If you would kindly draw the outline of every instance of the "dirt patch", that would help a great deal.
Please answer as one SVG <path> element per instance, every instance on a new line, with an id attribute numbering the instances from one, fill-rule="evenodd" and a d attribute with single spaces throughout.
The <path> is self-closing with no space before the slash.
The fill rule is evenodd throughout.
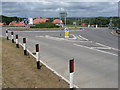
<path id="1" fill-rule="evenodd" d="M 56 75 L 51 71 L 43 65 L 42 66 L 42 67 L 39 71 L 36 67 L 36 62 L 35 57 L 34 59 L 31 55 L 25 56 L 23 55 L 23 51 L 22 47 L 18 48 L 15 47 L 15 44 L 11 43 L 11 41 L 9 40 L 3 39 L 2 42 L 3 40 L 2 51 L 3 49 L 2 54 L 3 54 L 2 57 L 2 73 L 3 79 L 2 83 L 3 88 L 9 88 L 7 87 L 12 88 L 68 88 L 69 86 L 67 82 L 66 82 Z"/>

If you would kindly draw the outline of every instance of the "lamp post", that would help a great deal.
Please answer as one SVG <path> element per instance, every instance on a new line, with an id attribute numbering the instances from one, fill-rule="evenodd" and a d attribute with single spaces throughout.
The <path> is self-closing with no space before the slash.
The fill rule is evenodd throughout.
<path id="1" fill-rule="evenodd" d="M 66 28 L 66 23 L 67 11 L 65 9 L 61 8 L 59 14 L 60 19 L 63 18 L 64 18 L 65 22 L 65 26 Z"/>
<path id="2" fill-rule="evenodd" d="M 120 19 L 120 0 L 118 3 L 118 16 Z"/>

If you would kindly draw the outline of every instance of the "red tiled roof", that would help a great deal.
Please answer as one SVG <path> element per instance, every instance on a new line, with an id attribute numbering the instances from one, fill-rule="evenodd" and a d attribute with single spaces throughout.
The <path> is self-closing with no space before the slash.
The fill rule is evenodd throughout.
<path id="1" fill-rule="evenodd" d="M 0 26 L 4 25 L 5 24 L 0 22 Z"/>
<path id="2" fill-rule="evenodd" d="M 58 19 L 55 19 L 55 21 L 54 19 L 52 23 L 61 23 L 59 22 L 63 23 L 62 20 Z"/>
<path id="3" fill-rule="evenodd" d="M 25 25 L 25 23 L 23 22 L 18 22 L 20 23 L 16 23 L 16 25 Z"/>
<path id="4" fill-rule="evenodd" d="M 18 23 L 15 21 L 11 21 L 13 22 L 9 23 L 9 25 L 24 25 L 26 24 L 22 21 Z"/>
<path id="5" fill-rule="evenodd" d="M 38 18 L 34 20 L 33 23 L 34 24 L 38 24 L 42 22 L 45 22 L 49 19 L 43 18 Z"/>

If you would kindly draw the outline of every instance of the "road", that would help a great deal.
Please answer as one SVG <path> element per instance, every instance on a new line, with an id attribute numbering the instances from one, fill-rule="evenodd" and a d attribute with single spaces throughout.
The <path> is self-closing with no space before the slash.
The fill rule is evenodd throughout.
<path id="1" fill-rule="evenodd" d="M 22 38 L 25 37 L 27 38 L 27 47 L 30 51 L 34 53 L 35 51 L 35 44 L 38 43 L 40 44 L 40 59 L 49 66 L 67 79 L 69 79 L 68 67 L 68 63 L 70 59 L 74 58 L 75 60 L 75 66 L 74 81 L 75 85 L 76 85 L 81 88 L 118 88 L 118 64 L 117 45 L 117 37 L 110 34 L 110 32 L 108 31 L 97 29 L 90 30 L 90 29 L 85 28 L 85 29 L 78 31 L 71 31 L 70 33 L 74 39 L 66 40 L 62 38 L 57 38 L 59 37 L 63 37 L 58 35 L 64 32 L 58 31 L 59 32 L 54 31 L 48 32 L 41 31 L 37 31 L 33 32 L 34 31 L 22 31 L 24 32 L 19 31 L 15 31 L 14 30 L 15 34 L 19 34 L 19 42 L 23 43 L 22 42 Z M 6 28 L 3 28 L 3 35 L 6 33 L 4 32 Z M 96 41 L 100 43 L 99 44 L 97 43 L 96 42 Z M 103 45 L 107 45 L 108 46 L 103 46 Z M 112 37 L 112 41 L 111 39 Z"/>

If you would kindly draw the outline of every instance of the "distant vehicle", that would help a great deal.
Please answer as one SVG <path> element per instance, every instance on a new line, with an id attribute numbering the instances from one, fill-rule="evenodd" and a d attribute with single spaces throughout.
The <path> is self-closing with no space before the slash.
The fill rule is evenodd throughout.
<path id="1" fill-rule="evenodd" d="M 117 29 L 117 27 L 110 27 L 110 26 L 107 28 L 112 29 Z"/>
<path id="2" fill-rule="evenodd" d="M 118 28 L 117 27 L 116 33 L 120 34 L 120 29 Z"/>

